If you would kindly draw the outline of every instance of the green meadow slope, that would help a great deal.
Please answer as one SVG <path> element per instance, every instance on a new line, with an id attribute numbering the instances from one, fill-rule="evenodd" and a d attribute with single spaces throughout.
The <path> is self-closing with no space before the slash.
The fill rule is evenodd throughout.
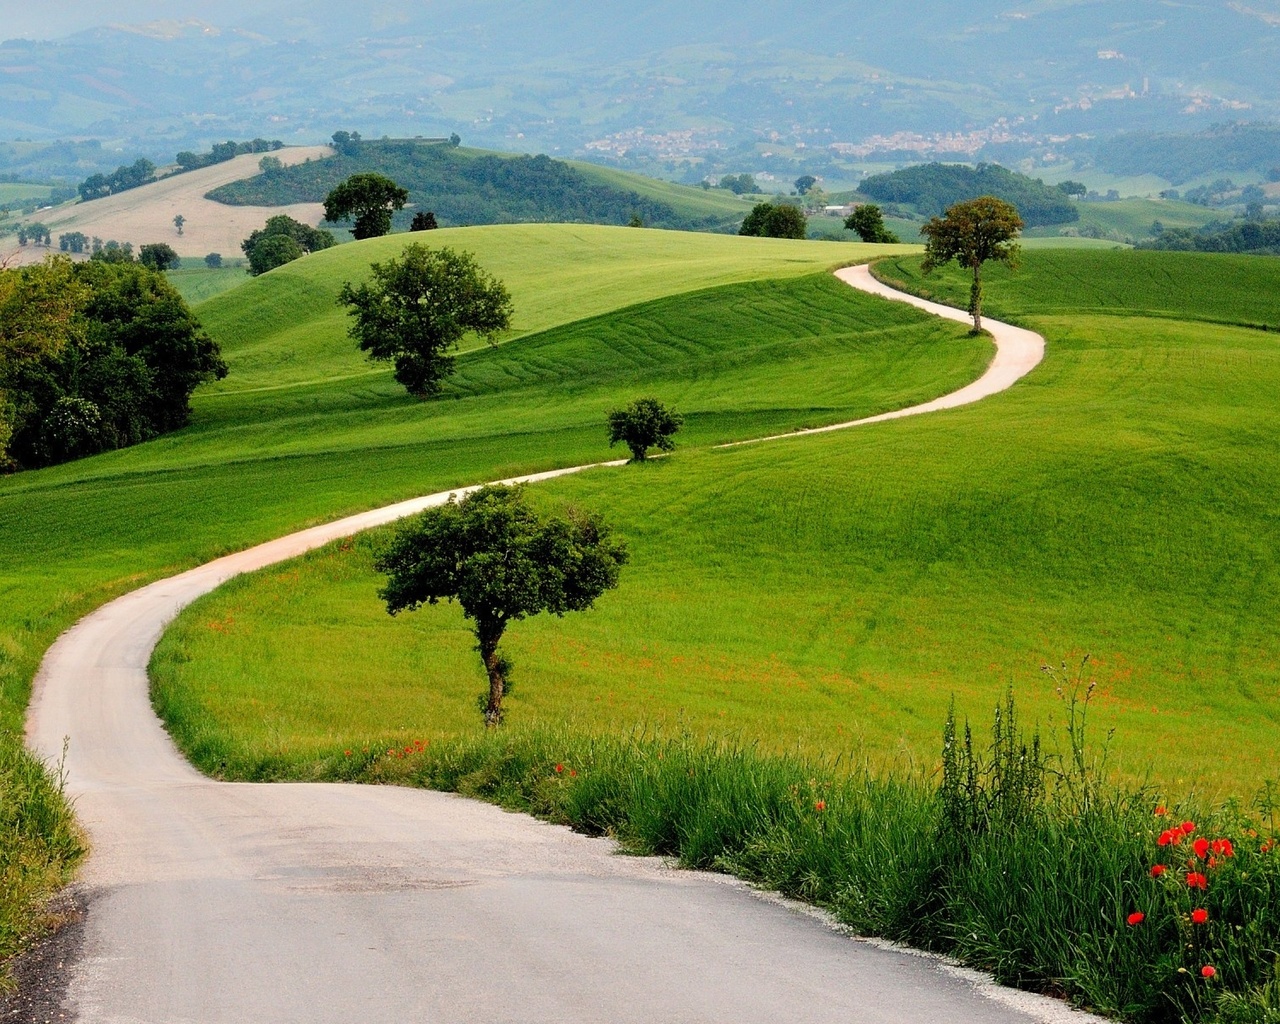
<path id="1" fill-rule="evenodd" d="M 1162 253 L 1031 251 L 1017 276 L 992 275 L 990 309 L 1040 329 L 1050 340 L 1046 363 L 1012 391 L 966 409 L 846 432 L 717 451 L 703 411 L 715 392 L 657 390 L 693 413 L 682 451 L 658 464 L 585 474 L 537 487 L 538 501 L 580 500 L 607 513 L 634 552 L 621 587 L 590 614 L 516 624 L 506 642 L 518 672 L 510 713 L 520 723 L 571 721 L 587 729 L 679 731 L 744 738 L 764 748 L 933 765 L 949 699 L 982 718 L 1011 682 L 1028 712 L 1046 723 L 1060 712 L 1039 666 L 1091 652 L 1100 686 L 1094 713 L 1100 726 L 1117 730 L 1112 762 L 1129 778 L 1147 775 L 1171 791 L 1246 794 L 1274 771 L 1274 738 L 1280 715 L 1274 623 L 1280 610 L 1280 526 L 1274 514 L 1280 470 L 1280 355 L 1274 334 L 1236 324 L 1280 324 L 1280 264 L 1265 260 Z M 391 620 L 379 606 L 371 562 L 375 536 L 237 581 L 192 607 L 166 637 L 154 665 L 159 703 L 180 741 L 204 767 L 242 776 L 306 774 L 311 761 L 352 745 L 477 729 L 473 642 L 457 609 L 447 605 Z M 505 393 L 478 358 L 458 380 L 481 423 Z M 521 343 L 567 353 L 580 338 L 627 332 L 607 317 Z M 818 396 L 856 350 L 794 368 Z M 781 312 L 792 289 L 813 289 L 779 319 L 800 326 L 799 307 L 817 307 L 823 284 L 802 278 L 767 301 Z M 964 280 L 957 273 L 929 278 L 930 290 L 962 299 Z M 653 323 L 677 323 L 686 304 L 652 307 Z M 733 288 L 703 295 L 728 311 L 742 302 Z M 885 271 L 918 278 L 918 260 L 896 259 Z M 870 375 L 897 376 L 900 355 Z"/>

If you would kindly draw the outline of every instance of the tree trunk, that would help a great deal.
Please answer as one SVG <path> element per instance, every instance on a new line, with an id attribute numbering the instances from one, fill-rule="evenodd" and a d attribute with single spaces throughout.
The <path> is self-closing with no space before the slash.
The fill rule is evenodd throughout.
<path id="1" fill-rule="evenodd" d="M 486 726 L 492 728 L 498 726 L 502 719 L 502 701 L 505 689 L 505 681 L 502 674 L 498 648 L 504 629 L 504 624 L 499 622 L 477 624 L 477 634 L 480 652 L 489 680 L 489 697 L 484 714 Z"/>
<path id="2" fill-rule="evenodd" d="M 973 267 L 973 282 L 971 286 L 969 313 L 973 316 L 974 332 L 981 331 L 981 305 L 982 289 L 980 277 L 980 263 L 975 263 Z"/>

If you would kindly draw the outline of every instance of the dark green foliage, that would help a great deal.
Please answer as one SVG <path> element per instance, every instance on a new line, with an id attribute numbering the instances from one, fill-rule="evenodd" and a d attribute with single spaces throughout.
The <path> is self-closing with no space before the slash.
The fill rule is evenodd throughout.
<path id="1" fill-rule="evenodd" d="M 89 201 L 141 186 L 153 180 L 156 168 L 154 164 L 144 158 L 139 158 L 134 164 L 120 167 L 110 175 L 96 174 L 91 176 L 79 185 L 78 190 L 83 201 Z"/>
<path id="2" fill-rule="evenodd" d="M 427 511 L 399 531 L 387 551 L 376 561 L 375 568 L 389 577 L 380 594 L 390 614 L 456 598 L 471 621 L 490 685 L 483 712 L 488 726 L 500 724 L 510 665 L 497 651 L 508 623 L 547 611 L 561 617 L 567 612 L 588 610 L 602 593 L 617 586 L 621 566 L 627 560 L 626 549 L 597 515 L 570 508 L 564 516 L 544 517 L 529 505 L 522 488 L 496 485 L 481 488 L 461 499 Z"/>
<path id="3" fill-rule="evenodd" d="M 1070 197 L 1081 197 L 1087 195 L 1088 189 L 1086 185 L 1080 182 L 1068 179 L 1058 183 L 1057 188 L 1064 194 Z"/>
<path id="4" fill-rule="evenodd" d="M 983 196 L 968 201 L 957 203 L 947 209 L 945 216 L 932 218 L 920 231 L 926 238 L 926 254 L 921 266 L 926 274 L 954 260 L 972 273 L 968 311 L 973 317 L 975 331 L 981 329 L 982 286 L 981 269 L 985 262 L 999 262 L 1011 268 L 1016 267 L 1019 250 L 1016 239 L 1023 226 L 1018 209 L 995 196 Z"/>
<path id="5" fill-rule="evenodd" d="M 336 131 L 332 136 L 333 145 L 339 154 L 346 156 L 358 156 L 362 150 L 362 139 L 359 132 Z"/>
<path id="6" fill-rule="evenodd" d="M 256 276 L 296 259 L 307 253 L 329 248 L 337 243 L 331 232 L 309 226 L 283 214 L 270 217 L 263 228 L 255 231 L 241 243 L 242 250 L 249 259 L 251 275 Z"/>
<path id="7" fill-rule="evenodd" d="M 1079 219 L 1079 210 L 1059 189 L 995 164 L 980 164 L 975 167 L 956 164 L 931 163 L 865 178 L 858 190 L 882 202 L 912 204 L 920 213 L 930 216 L 937 215 L 956 203 L 986 195 L 991 195 L 1016 205 L 1027 227 L 1073 222 Z"/>
<path id="8" fill-rule="evenodd" d="M 428 210 L 416 212 L 410 226 L 410 231 L 417 231 L 434 230 L 439 227 L 437 220 L 433 211 Z"/>
<path id="9" fill-rule="evenodd" d="M 817 179 L 812 175 L 803 175 L 795 180 L 794 187 L 798 194 L 802 196 L 808 194 L 817 184 Z"/>
<path id="10" fill-rule="evenodd" d="M 1280 147 L 1280 124 L 1258 122 L 1242 124 L 1222 124 L 1197 133 L 1160 133 L 1148 131 L 1123 132 L 1098 142 L 1093 161 L 1101 170 L 1120 175 L 1156 174 L 1176 184 L 1217 171 L 1263 171 L 1273 166 Z"/>
<path id="11" fill-rule="evenodd" d="M 29 242 L 39 245 L 51 246 L 51 233 L 47 226 L 39 222 L 31 222 L 21 227 L 18 232 L 19 244 L 25 246 Z"/>
<path id="12" fill-rule="evenodd" d="M 873 243 L 898 243 L 900 239 L 885 227 L 881 208 L 874 204 L 861 204 L 846 218 L 844 225 L 846 229 L 855 231 L 864 242 Z"/>
<path id="13" fill-rule="evenodd" d="M 113 264 L 130 263 L 135 261 L 133 246 L 131 242 L 120 243 L 115 240 L 110 240 L 100 247 L 99 247 L 95 238 L 91 260 Z"/>
<path id="14" fill-rule="evenodd" d="M 64 252 L 83 254 L 89 246 L 91 240 L 82 232 L 77 231 L 59 235 L 59 249 Z"/>
<path id="15" fill-rule="evenodd" d="M 420 209 L 431 209 L 444 226 L 529 222 L 572 222 L 622 224 L 635 212 L 651 227 L 683 229 L 724 229 L 724 218 L 686 216 L 667 203 L 597 182 L 576 168 L 545 156 L 497 156 L 417 140 L 365 141 L 340 147 L 340 156 L 287 168 L 277 176 L 259 176 L 212 190 L 207 197 L 231 205 L 283 205 L 300 202 L 322 202 L 331 189 L 353 174 L 372 171 L 391 177 L 409 190 L 411 203 Z M 409 218 L 392 220 L 405 228 Z"/>
<path id="16" fill-rule="evenodd" d="M 163 271 L 171 269 L 175 269 L 181 265 L 180 257 L 172 247 L 164 243 L 144 244 L 139 250 L 138 259 L 141 264 L 154 271 Z"/>
<path id="17" fill-rule="evenodd" d="M 610 412 L 608 418 L 610 448 L 619 443 L 625 444 L 631 452 L 633 461 L 644 462 L 650 448 L 656 448 L 667 453 L 675 449 L 673 437 L 683 423 L 683 418 L 679 413 L 665 407 L 656 398 L 640 398 L 625 408 Z"/>
<path id="18" fill-rule="evenodd" d="M 238 143 L 232 140 L 214 144 L 208 154 L 199 154 L 189 151 L 179 152 L 174 160 L 183 171 L 189 171 L 228 161 L 239 155 L 277 151 L 285 147 L 281 140 L 270 141 L 258 138 L 249 141 Z M 274 159 L 279 163 L 278 158 L 263 158 Z"/>
<path id="19" fill-rule="evenodd" d="M 1138 243 L 1139 249 L 1151 249 L 1268 255 L 1280 256 L 1280 219 L 1238 222 L 1227 226 L 1210 224 L 1199 230 L 1188 228 L 1167 229 L 1154 238 Z"/>
<path id="20" fill-rule="evenodd" d="M 807 219 L 803 211 L 797 207 L 784 203 L 761 203 L 756 205 L 743 221 L 738 234 L 748 236 L 799 239 L 805 239 L 807 232 Z"/>
<path id="21" fill-rule="evenodd" d="M 216 347 L 163 276 L 139 263 L 96 259 L 72 266 L 57 263 L 7 273 L 5 309 L 0 317 L 0 386 L 12 410 L 10 455 L 20 467 L 42 466 L 137 443 L 187 424 L 190 394 L 200 382 L 225 376 L 226 370 Z"/>
<path id="22" fill-rule="evenodd" d="M 453 370 L 453 359 L 445 353 L 471 331 L 491 342 L 510 325 L 511 299 L 503 284 L 481 269 L 470 255 L 447 248 L 432 250 L 416 243 L 407 245 L 398 259 L 372 264 L 372 282 L 355 289 L 347 282 L 338 297 L 354 319 L 349 333 L 374 360 L 394 360 L 396 378 L 415 397 L 426 398 L 439 393 L 443 379 Z"/>
<path id="23" fill-rule="evenodd" d="M 739 175 L 724 175 L 717 186 L 730 191 L 737 195 L 750 194 L 755 194 L 760 191 L 752 174 L 744 173 Z"/>
<path id="24" fill-rule="evenodd" d="M 211 269 L 217 269 L 222 267 L 223 261 L 221 254 L 215 252 L 211 252 L 204 257 L 205 266 Z"/>
<path id="25" fill-rule="evenodd" d="M 384 175 L 373 173 L 360 173 L 352 176 L 332 189 L 324 201 L 326 219 L 334 224 L 354 217 L 353 235 L 357 240 L 381 236 L 391 232 L 392 212 L 404 208 L 409 198 L 409 192 Z"/>

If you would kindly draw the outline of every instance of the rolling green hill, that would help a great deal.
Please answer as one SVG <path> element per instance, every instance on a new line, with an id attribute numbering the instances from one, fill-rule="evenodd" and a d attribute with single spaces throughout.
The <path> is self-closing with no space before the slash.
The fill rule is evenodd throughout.
<path id="1" fill-rule="evenodd" d="M 432 210 L 443 226 L 523 222 L 569 222 L 625 224 L 638 215 L 646 226 L 692 230 L 736 230 L 747 209 L 739 199 L 731 202 L 698 189 L 658 182 L 640 176 L 551 159 L 460 148 L 423 140 L 382 140 L 345 145 L 335 156 L 225 185 L 208 193 L 210 199 L 232 205 L 282 205 L 322 201 L 331 189 L 354 173 L 376 172 L 387 176 L 409 190 L 412 209 Z M 396 216 L 397 226 L 406 228 L 414 210 L 407 209 Z"/>

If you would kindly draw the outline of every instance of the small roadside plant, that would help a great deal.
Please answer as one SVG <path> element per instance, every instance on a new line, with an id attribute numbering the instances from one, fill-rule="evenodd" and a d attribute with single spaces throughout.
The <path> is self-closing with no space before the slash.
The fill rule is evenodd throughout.
<path id="1" fill-rule="evenodd" d="M 590 608 L 601 594 L 617 586 L 621 566 L 627 561 L 627 550 L 598 515 L 571 508 L 560 515 L 543 516 L 528 503 L 523 488 L 492 484 L 422 514 L 400 530 L 387 550 L 375 561 L 375 568 L 388 577 L 379 593 L 391 615 L 443 600 L 458 600 L 473 629 L 490 686 L 482 704 L 487 727 L 500 725 L 511 665 L 498 650 L 508 623 L 547 611 L 558 616 Z"/>
<path id="2" fill-rule="evenodd" d="M 339 302 L 349 307 L 353 322 L 348 333 L 373 360 L 393 361 L 396 379 L 415 397 L 426 399 L 439 393 L 444 379 L 453 371 L 453 359 L 445 353 L 471 331 L 492 344 L 509 326 L 513 306 L 504 284 L 483 270 L 470 254 L 447 248 L 431 249 L 414 242 L 405 247 L 400 258 L 371 265 L 371 281 L 354 288 L 348 281 L 340 291 Z"/>
<path id="3" fill-rule="evenodd" d="M 625 444 L 631 452 L 632 461 L 643 463 L 652 447 L 664 452 L 674 451 L 673 436 L 683 424 L 683 415 L 662 405 L 656 398 L 640 398 L 623 409 L 615 410 L 608 415 L 608 423 L 611 447 L 619 443 Z"/>
<path id="4" fill-rule="evenodd" d="M 955 204 L 946 210 L 943 217 L 933 217 L 920 231 L 926 238 L 926 252 L 922 267 L 926 275 L 953 260 L 973 272 L 968 311 L 973 318 L 974 332 L 981 331 L 981 307 L 982 295 L 981 268 L 984 263 L 994 260 L 1016 269 L 1020 249 L 1016 240 L 1024 224 L 1015 206 L 994 196 L 984 196 Z"/>

